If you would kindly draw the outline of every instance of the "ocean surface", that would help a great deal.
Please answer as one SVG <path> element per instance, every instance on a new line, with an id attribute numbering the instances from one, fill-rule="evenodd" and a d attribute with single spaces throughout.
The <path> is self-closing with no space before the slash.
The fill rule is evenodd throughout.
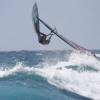
<path id="1" fill-rule="evenodd" d="M 100 59 L 94 58 L 93 56 L 85 54 L 82 54 L 78 52 L 60 51 L 12 51 L 10 52 L 0 52 L 0 100 L 100 100 Z"/>

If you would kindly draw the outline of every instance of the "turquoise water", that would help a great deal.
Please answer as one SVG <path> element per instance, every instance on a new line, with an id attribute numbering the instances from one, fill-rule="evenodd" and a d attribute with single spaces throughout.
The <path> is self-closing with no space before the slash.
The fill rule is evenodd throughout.
<path id="1" fill-rule="evenodd" d="M 94 58 L 94 57 L 83 54 L 78 53 L 76 52 L 72 53 L 68 51 L 17 51 L 13 51 L 11 52 L 0 52 L 0 100 L 89 100 L 96 99 L 96 100 L 100 99 L 99 92 L 100 94 L 100 74 L 99 69 L 100 63 L 99 59 Z"/>

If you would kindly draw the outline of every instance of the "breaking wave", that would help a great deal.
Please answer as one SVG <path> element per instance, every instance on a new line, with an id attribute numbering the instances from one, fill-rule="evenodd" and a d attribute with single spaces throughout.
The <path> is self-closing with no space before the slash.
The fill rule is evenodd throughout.
<path id="1" fill-rule="evenodd" d="M 31 67 L 23 65 L 24 64 L 20 62 L 18 63 L 13 67 L 9 68 L 5 68 L 1 67 L 0 70 L 0 78 L 8 77 L 20 72 L 21 74 L 22 72 L 28 74 L 26 73 L 36 74 L 34 75 L 39 75 L 47 80 L 48 83 L 57 87 L 58 88 L 70 91 L 78 94 L 84 96 L 98 100 L 99 98 L 100 100 L 100 61 L 92 56 L 86 55 L 87 54 L 82 54 L 78 52 L 74 52 L 73 54 L 72 52 L 67 61 L 60 61 L 54 65 L 50 65 L 49 63 L 38 65 L 42 67 Z"/>

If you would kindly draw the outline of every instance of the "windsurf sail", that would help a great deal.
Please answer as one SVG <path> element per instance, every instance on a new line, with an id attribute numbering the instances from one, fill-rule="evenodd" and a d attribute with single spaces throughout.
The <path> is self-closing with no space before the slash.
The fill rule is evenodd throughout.
<path id="1" fill-rule="evenodd" d="M 50 42 L 52 36 L 51 32 L 50 34 L 46 34 L 40 31 L 40 22 L 38 18 L 39 18 L 38 9 L 37 4 L 35 3 L 32 10 L 32 19 L 34 26 L 35 32 L 37 33 L 38 37 L 39 44 L 40 43 L 43 45 L 48 45 Z"/>

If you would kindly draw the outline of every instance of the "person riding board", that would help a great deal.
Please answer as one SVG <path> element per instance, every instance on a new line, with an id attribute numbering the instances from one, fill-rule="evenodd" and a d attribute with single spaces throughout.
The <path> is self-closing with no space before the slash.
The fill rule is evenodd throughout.
<path id="1" fill-rule="evenodd" d="M 36 2 L 33 7 L 32 14 L 32 18 L 34 26 L 35 32 L 37 33 L 38 37 L 39 44 L 40 43 L 44 45 L 46 45 L 50 43 L 51 38 L 53 34 L 52 33 L 53 31 L 55 30 L 51 31 L 52 32 L 49 34 L 47 34 L 40 32 L 40 24 L 38 10 Z"/>
<path id="2" fill-rule="evenodd" d="M 34 24 L 36 25 L 34 27 L 36 32 L 38 36 L 38 39 L 39 43 L 44 44 L 42 45 L 46 45 L 50 43 L 51 38 L 53 34 L 52 35 L 52 30 L 50 34 L 47 34 L 40 32 L 40 29 L 39 22 Z"/>
<path id="3" fill-rule="evenodd" d="M 47 35 L 41 32 L 38 33 L 40 34 L 38 38 L 39 38 L 39 43 L 43 44 L 44 45 L 49 44 L 52 36 L 54 34 L 49 34 Z M 48 36 L 49 36 L 49 37 L 48 38 Z"/>

